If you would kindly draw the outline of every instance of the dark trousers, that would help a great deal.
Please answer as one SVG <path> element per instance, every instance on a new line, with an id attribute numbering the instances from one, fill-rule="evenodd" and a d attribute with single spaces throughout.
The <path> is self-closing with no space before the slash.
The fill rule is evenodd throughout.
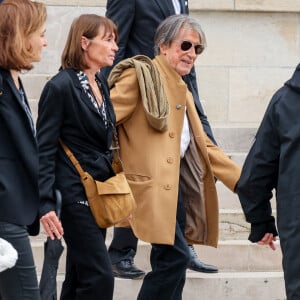
<path id="1" fill-rule="evenodd" d="M 137 249 L 138 240 L 134 234 L 132 229 L 129 227 L 115 227 L 112 241 L 109 247 L 108 251 L 112 264 L 115 264 L 123 260 L 128 259 L 133 259 L 136 253 Z M 179 221 L 180 228 L 182 228 L 182 232 L 184 232 L 185 222 L 185 210 L 180 190 L 179 191 L 179 196 L 177 213 L 177 217 Z"/>
<path id="2" fill-rule="evenodd" d="M 151 254 L 150 259 L 152 271 L 149 272 L 145 277 L 137 299 L 140 300 L 181 300 L 186 276 L 186 270 L 190 257 L 187 243 L 183 234 L 185 225 L 185 211 L 182 197 L 179 190 L 178 200 L 175 237 L 174 245 L 152 244 Z"/>
<path id="3" fill-rule="evenodd" d="M 115 264 L 123 260 L 128 259 L 133 259 L 136 253 L 137 249 L 138 240 L 135 236 L 131 228 L 129 227 L 115 227 L 114 230 L 113 239 L 109 247 L 108 251 L 112 264 Z"/>
<path id="4" fill-rule="evenodd" d="M 299 255 L 300 239 L 293 233 L 299 232 L 300 227 L 296 220 L 296 223 L 294 218 L 293 220 L 293 215 L 298 215 L 299 213 L 298 208 L 295 212 L 291 213 L 291 221 L 288 226 L 284 226 L 286 230 L 285 232 L 279 231 L 280 241 L 281 248 L 283 256 L 283 264 L 284 278 L 286 293 L 286 300 L 300 300 L 300 277 L 299 272 L 300 264 Z M 284 220 L 283 222 L 288 222 L 288 220 Z"/>
<path id="5" fill-rule="evenodd" d="M 66 277 L 62 287 L 61 300 L 109 300 L 113 299 L 114 279 L 111 267 L 111 263 L 107 251 L 105 243 L 106 229 L 100 229 L 95 222 L 89 207 L 81 204 L 74 204 L 63 207 L 61 219 L 64 230 L 64 238 L 67 245 Z"/>
<path id="6" fill-rule="evenodd" d="M 30 242 L 26 228 L 24 226 L 20 226 L 4 222 L 0 222 L 0 237 L 11 243 L 18 253 L 18 259 L 15 266 L 0 273 L 0 300 L 40 300 L 40 296 L 36 271 Z"/>

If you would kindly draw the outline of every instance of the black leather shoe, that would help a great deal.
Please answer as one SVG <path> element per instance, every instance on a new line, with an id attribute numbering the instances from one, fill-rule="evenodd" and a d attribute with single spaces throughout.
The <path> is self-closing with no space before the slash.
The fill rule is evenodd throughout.
<path id="1" fill-rule="evenodd" d="M 218 268 L 215 266 L 206 264 L 200 261 L 194 248 L 193 245 L 188 245 L 189 249 L 190 257 L 191 257 L 190 261 L 188 265 L 188 269 L 199 272 L 208 273 L 216 273 L 218 272 Z"/>
<path id="2" fill-rule="evenodd" d="M 144 277 L 145 276 L 145 272 L 142 270 L 138 269 L 135 265 L 133 261 L 133 259 L 125 259 L 115 264 L 112 264 L 112 268 L 114 276 L 116 277 L 128 279 L 140 279 Z"/>

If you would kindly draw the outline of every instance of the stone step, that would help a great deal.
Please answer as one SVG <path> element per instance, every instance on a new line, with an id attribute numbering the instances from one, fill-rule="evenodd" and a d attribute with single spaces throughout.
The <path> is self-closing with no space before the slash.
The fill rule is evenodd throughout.
<path id="1" fill-rule="evenodd" d="M 282 256 L 279 244 L 277 241 L 278 250 L 274 251 L 265 246 L 259 246 L 246 241 L 233 240 L 231 241 L 220 241 L 218 248 L 214 248 L 206 246 L 194 245 L 194 247 L 200 259 L 206 263 L 218 266 L 220 271 L 281 271 L 282 269 L 281 262 Z M 140 242 L 137 253 L 135 258 L 135 262 L 139 268 L 146 270 L 150 270 L 149 260 L 150 258 L 150 245 L 142 242 Z"/>
<path id="2" fill-rule="evenodd" d="M 219 240 L 248 240 L 251 225 L 247 221 L 246 223 L 245 217 L 241 209 L 220 209 L 219 220 Z M 273 214 L 276 219 L 276 210 L 273 210 Z"/>
<path id="3" fill-rule="evenodd" d="M 204 262 L 218 266 L 219 270 L 224 272 L 227 271 L 237 271 L 241 272 L 250 271 L 281 271 L 282 269 L 281 264 L 282 254 L 281 254 L 279 242 L 277 242 L 277 251 L 272 251 L 268 246 L 258 246 L 247 241 L 235 240 L 228 241 L 220 241 L 218 249 L 206 246 L 194 245 L 195 249 L 200 259 Z M 149 272 L 150 268 L 150 252 L 151 248 L 150 244 L 139 241 L 137 253 L 135 258 L 135 262 L 138 267 Z M 44 254 L 43 241 L 36 240 L 32 241 L 32 245 L 37 271 L 41 273 Z M 65 263 L 66 247 L 61 257 L 58 272 L 64 273 L 65 267 Z"/>
<path id="4" fill-rule="evenodd" d="M 237 273 L 228 273 L 208 274 L 187 272 L 187 278 L 183 293 L 183 300 L 239 300 L 270 299 L 282 300 L 286 299 L 285 296 L 283 277 L 282 273 L 278 272 L 264 273 L 255 272 Z M 114 296 L 114 300 L 124 300 L 135 299 L 142 282 L 141 281 L 127 280 L 116 280 L 116 284 Z"/>
<path id="5" fill-rule="evenodd" d="M 284 285 L 284 281 L 282 272 L 220 272 L 216 274 L 206 274 L 187 271 L 187 277 L 185 286 L 183 292 L 183 300 L 242 300 L 286 300 Z M 115 283 L 114 296 L 113 300 L 129 300 L 136 299 L 143 280 L 138 280 L 120 279 L 116 278 Z M 64 279 L 63 275 L 59 274 L 57 278 L 58 293 L 60 293 L 62 283 Z"/>
<path id="6" fill-rule="evenodd" d="M 247 240 L 249 235 L 250 228 L 250 224 L 245 221 L 245 218 L 243 213 L 241 209 L 220 209 L 219 220 L 219 240 Z"/>

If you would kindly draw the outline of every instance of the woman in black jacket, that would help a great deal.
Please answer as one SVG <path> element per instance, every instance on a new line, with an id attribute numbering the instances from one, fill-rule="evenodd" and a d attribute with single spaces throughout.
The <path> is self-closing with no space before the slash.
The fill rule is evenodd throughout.
<path id="1" fill-rule="evenodd" d="M 38 216 L 39 202 L 38 179 L 38 150 L 36 141 L 34 124 L 23 85 L 19 77 L 21 71 L 33 69 L 32 63 L 40 61 L 42 48 L 47 45 L 45 34 L 46 8 L 44 4 L 27 0 L 5 0 L 0 5 L 0 145 L 0 237 L 11 243 L 18 253 L 18 259 L 15 266 L 0 273 L 0 299 L 29 300 L 40 299 L 36 272 L 28 234 L 39 234 L 39 220 Z"/>
<path id="2" fill-rule="evenodd" d="M 66 276 L 62 289 L 61 299 L 112 299 L 114 282 L 111 266 L 105 244 L 106 230 L 98 227 L 91 213 L 84 190 L 78 173 L 61 146 L 59 139 L 68 146 L 83 168 L 98 180 L 103 181 L 114 175 L 112 167 L 112 145 L 115 117 L 108 90 L 106 80 L 101 76 L 100 68 L 112 65 L 117 49 L 116 40 L 117 36 L 116 27 L 112 21 L 104 17 L 92 14 L 82 15 L 73 21 L 62 56 L 62 70 L 47 83 L 42 93 L 39 104 L 37 127 L 37 133 L 40 156 L 40 173 L 41 221 L 47 234 L 52 238 L 59 238 L 63 233 L 67 246 L 67 257 Z M 62 211 L 61 216 L 62 228 L 55 213 L 55 206 L 53 193 L 54 189 L 59 189 L 62 194 Z"/>

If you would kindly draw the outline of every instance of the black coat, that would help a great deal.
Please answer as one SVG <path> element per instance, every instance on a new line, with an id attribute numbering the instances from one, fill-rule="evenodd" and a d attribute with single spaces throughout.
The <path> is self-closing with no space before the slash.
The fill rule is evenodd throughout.
<path id="1" fill-rule="evenodd" d="M 47 83 L 43 90 L 39 103 L 37 126 L 37 136 L 39 149 L 40 163 L 40 195 L 42 204 L 40 214 L 43 215 L 49 211 L 55 209 L 54 197 L 53 192 L 55 188 L 59 189 L 62 194 L 62 205 L 86 200 L 85 193 L 78 173 L 60 145 L 59 138 L 68 146 L 80 163 L 83 169 L 89 172 L 94 178 L 102 181 L 112 176 L 114 173 L 111 166 L 112 158 L 111 148 L 113 136 L 112 126 L 105 128 L 104 122 L 81 85 L 76 73 L 74 70 L 62 70 Z M 102 76 L 98 76 L 98 80 L 100 81 L 103 88 L 104 96 L 109 114 L 109 118 L 114 125 L 115 122 L 115 116 L 109 96 L 109 92 L 106 81 Z"/>
<path id="2" fill-rule="evenodd" d="M 174 8 L 171 0 L 129 0 L 125 1 L 119 0 L 107 0 L 107 7 L 106 16 L 114 21 L 118 27 L 118 44 L 119 48 L 114 63 L 115 64 L 124 59 L 138 54 L 142 54 L 154 59 L 154 38 L 155 32 L 159 24 L 167 17 L 175 14 Z M 187 1 L 181 0 L 182 6 L 182 13 L 188 14 L 188 10 Z"/>
<path id="3" fill-rule="evenodd" d="M 21 101 L 21 96 L 14 83 L 9 71 L 0 68 L 0 221 L 3 221 L 20 225 L 29 226 L 29 230 L 31 234 L 37 234 L 39 230 L 38 213 L 39 202 L 38 183 L 38 154 L 37 143 L 23 105 Z M 24 100 L 27 102 L 26 95 Z"/>
<path id="4" fill-rule="evenodd" d="M 107 0 L 107 7 L 106 16 L 114 21 L 118 28 L 118 44 L 119 48 L 114 61 L 114 65 L 124 59 L 140 54 L 142 54 L 152 58 L 154 57 L 154 38 L 155 32 L 159 24 L 166 18 L 175 14 L 172 0 Z M 209 123 L 202 107 L 199 97 L 195 70 L 193 68 L 190 74 L 183 77 L 193 95 L 196 107 L 203 126 L 205 131 L 212 141 L 216 143 Z M 185 14 L 189 14 L 188 4 L 188 0 L 180 0 L 181 9 L 181 13 Z M 111 68 L 105 68 L 104 71 L 107 77 Z"/>
<path id="5" fill-rule="evenodd" d="M 281 246 L 283 253 L 283 263 L 288 299 L 300 299 L 300 261 L 299 257 L 300 241 L 300 133 L 300 64 L 290 80 L 286 82 L 284 86 L 275 93 L 266 111 L 265 115 L 259 128 L 253 145 L 246 159 L 238 186 L 238 194 L 244 211 L 246 216 L 246 220 L 254 225 L 259 224 L 267 224 L 271 219 L 271 209 L 270 200 L 272 196 L 272 190 L 276 189 L 277 217 L 277 222 Z"/>

